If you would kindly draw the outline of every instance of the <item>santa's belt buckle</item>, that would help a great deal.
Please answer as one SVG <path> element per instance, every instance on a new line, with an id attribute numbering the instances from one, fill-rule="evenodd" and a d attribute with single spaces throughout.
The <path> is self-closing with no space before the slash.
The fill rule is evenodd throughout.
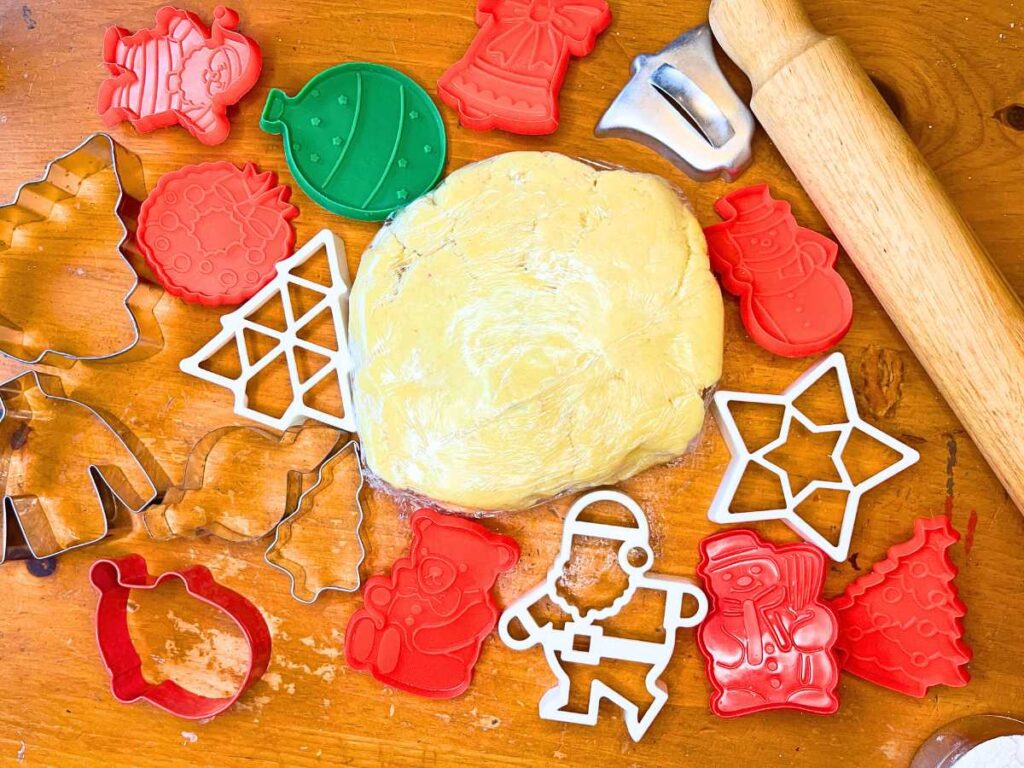
<path id="1" fill-rule="evenodd" d="M 599 641 L 603 636 L 603 628 L 599 626 L 567 622 L 564 626 L 564 630 L 567 641 L 567 647 L 561 652 L 562 660 L 569 663 L 584 664 L 594 666 L 598 665 L 603 658 L 598 649 L 600 645 Z"/>

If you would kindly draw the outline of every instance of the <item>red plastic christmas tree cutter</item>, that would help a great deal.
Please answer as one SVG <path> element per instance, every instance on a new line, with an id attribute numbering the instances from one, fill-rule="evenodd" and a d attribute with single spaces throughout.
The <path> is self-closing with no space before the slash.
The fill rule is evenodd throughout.
<path id="1" fill-rule="evenodd" d="M 791 709 L 822 714 L 835 713 L 839 704 L 835 691 L 840 672 L 832 649 L 838 635 L 836 618 L 821 597 L 826 561 L 820 549 L 807 543 L 777 547 L 762 540 L 750 530 L 734 530 L 713 535 L 700 542 L 702 558 L 697 570 L 708 593 L 712 609 L 698 631 L 698 646 L 706 659 L 707 671 L 713 686 L 711 709 L 719 717 L 731 717 L 777 709 Z"/>
<path id="2" fill-rule="evenodd" d="M 946 516 L 916 519 L 914 536 L 910 540 L 892 547 L 884 560 L 875 564 L 870 572 L 854 581 L 832 604 L 840 623 L 840 636 L 836 649 L 843 669 L 866 680 L 911 696 L 923 697 L 932 685 L 965 686 L 970 679 L 966 666 L 973 653 L 963 640 L 962 618 L 967 610 L 953 582 L 957 571 L 946 550 L 960 538 Z"/>
<path id="3" fill-rule="evenodd" d="M 593 50 L 597 37 L 611 22 L 611 11 L 605 0 L 479 0 L 475 21 L 480 29 L 465 55 L 439 78 L 438 93 L 442 100 L 458 111 L 461 125 L 479 131 L 498 129 L 525 135 L 542 135 L 554 132 L 558 128 L 559 110 L 557 98 L 567 70 L 570 56 L 583 57 Z"/>
<path id="4" fill-rule="evenodd" d="M 752 339 L 764 349 L 785 357 L 803 357 L 825 351 L 836 345 L 848 331 L 852 322 L 852 299 L 848 286 L 834 269 L 839 247 L 827 237 L 798 225 L 787 202 L 773 199 L 767 185 L 758 185 L 736 191 L 718 201 L 714 208 L 725 221 L 705 229 L 711 264 L 728 292 L 739 297 L 741 319 Z"/>
<path id="5" fill-rule="evenodd" d="M 355 612 L 347 627 L 345 649 L 349 666 L 368 671 L 385 684 L 428 698 L 453 698 L 468 689 L 483 640 L 494 629 L 499 615 L 490 591 L 498 575 L 512 568 L 519 559 L 519 547 L 513 539 L 492 532 L 472 521 L 422 508 L 411 517 L 413 537 L 409 556 L 396 561 L 389 576 L 375 575 L 364 586 L 364 607 Z"/>
<path id="6" fill-rule="evenodd" d="M 209 29 L 195 13 L 171 7 L 163 7 L 157 13 L 154 28 L 141 30 L 133 34 L 121 27 L 107 28 L 103 44 L 103 60 L 111 76 L 101 83 L 98 99 L 98 110 L 105 124 L 111 127 L 122 121 L 130 121 L 139 132 L 147 132 L 178 123 L 204 144 L 217 145 L 226 139 L 230 129 L 226 108 L 235 104 L 255 85 L 262 68 L 261 50 L 256 42 L 236 31 L 239 19 L 235 11 L 219 6 L 215 9 L 213 26 Z"/>

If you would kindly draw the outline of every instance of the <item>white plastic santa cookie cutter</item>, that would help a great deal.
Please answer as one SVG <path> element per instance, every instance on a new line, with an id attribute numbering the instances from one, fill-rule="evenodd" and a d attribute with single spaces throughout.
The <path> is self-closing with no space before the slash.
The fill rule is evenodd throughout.
<path id="1" fill-rule="evenodd" d="M 539 714 L 542 719 L 593 726 L 597 724 L 601 698 L 620 706 L 630 736 L 635 742 L 641 739 L 668 699 L 668 688 L 659 678 L 673 656 L 676 629 L 693 627 L 703 622 L 708 610 L 707 596 L 697 585 L 684 578 L 648 573 L 654 559 L 647 520 L 641 507 L 626 494 L 611 490 L 598 490 L 584 495 L 573 504 L 565 520 L 560 552 L 545 580 L 520 598 L 503 613 L 498 624 L 499 637 L 513 650 L 524 650 L 539 644 L 558 683 L 544 694 L 539 703 Z M 590 537 L 619 542 L 618 563 L 628 577 L 628 587 L 610 605 L 581 614 L 578 608 L 559 594 L 558 583 L 569 560 L 574 537 Z M 580 664 L 600 667 L 603 660 L 631 662 L 650 666 L 644 678 L 650 701 L 645 710 L 596 676 L 589 689 L 589 703 L 586 713 L 568 710 L 572 682 L 563 664 Z M 642 590 L 664 593 L 664 611 L 660 626 L 665 632 L 660 642 L 604 634 L 604 628 L 596 623 L 614 616 Z M 591 522 L 579 519 L 586 508 L 600 502 L 612 502 L 626 509 L 635 523 L 634 527 Z M 559 628 L 550 622 L 539 626 L 529 610 L 533 605 L 548 599 L 569 617 Z M 683 599 L 688 595 L 694 598 L 697 607 L 689 616 L 683 616 Z M 513 636 L 509 629 L 513 620 L 518 620 L 527 636 L 521 639 Z"/>
<path id="2" fill-rule="evenodd" d="M 323 229 L 292 256 L 279 262 L 275 278 L 238 309 L 221 318 L 222 330 L 194 355 L 181 361 L 180 370 L 196 377 L 229 389 L 234 396 L 234 412 L 271 428 L 285 430 L 310 418 L 344 431 L 355 432 L 350 382 L 351 363 L 347 340 L 347 321 L 350 280 L 342 241 L 329 230 Z M 277 416 L 248 406 L 248 390 L 252 381 L 264 368 L 282 358 L 287 364 L 293 398 L 284 412 Z M 325 412 L 306 403 L 305 398 L 329 377 L 336 377 L 342 410 L 341 415 Z M 230 343 L 236 344 L 241 371 L 237 377 L 229 377 L 202 366 Z M 322 251 L 329 269 L 329 284 L 321 284 L 295 273 L 298 268 Z M 280 300 L 286 326 L 283 331 L 252 319 L 266 306 Z M 333 336 L 329 347 L 309 341 L 306 331 L 323 319 L 330 320 Z M 307 378 L 300 374 L 297 349 L 327 361 Z M 247 346 L 247 333 L 269 337 L 268 351 L 257 360 L 251 359 Z M 298 314 L 292 290 L 312 292 L 318 298 L 312 306 Z"/>
<path id="3" fill-rule="evenodd" d="M 781 395 L 757 394 L 721 391 L 714 395 L 713 410 L 732 457 L 708 513 L 709 519 L 717 523 L 726 524 L 781 520 L 806 541 L 820 548 L 834 560 L 840 562 L 847 559 L 860 501 L 864 494 L 917 462 L 920 457 L 917 451 L 865 422 L 859 415 L 845 359 L 842 353 L 833 353 L 815 364 L 803 374 Z M 810 432 L 818 434 L 837 433 L 837 439 L 830 456 L 840 480 L 812 480 L 795 495 L 788 473 L 767 457 L 788 442 L 791 424 L 795 420 Z M 785 502 L 783 508 L 738 512 L 731 511 L 733 500 L 746 470 L 753 463 L 775 474 L 780 480 Z M 754 451 L 749 451 L 729 407 L 736 402 L 784 407 L 779 436 Z M 843 453 L 854 431 L 859 431 L 900 455 L 897 460 L 877 473 L 854 483 L 843 460 Z M 845 412 L 845 419 L 834 423 L 816 424 L 794 404 L 798 398 L 832 370 L 836 372 Z M 798 507 L 815 492 L 827 489 L 848 493 L 837 543 L 832 543 L 799 514 Z"/>

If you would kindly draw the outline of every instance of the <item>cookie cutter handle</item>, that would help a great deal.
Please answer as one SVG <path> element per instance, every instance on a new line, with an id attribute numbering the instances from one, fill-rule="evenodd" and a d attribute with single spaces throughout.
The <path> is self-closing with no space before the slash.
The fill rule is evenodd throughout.
<path id="1" fill-rule="evenodd" d="M 1017 507 L 1024 511 L 1024 455 L 1019 438 L 1024 429 L 1024 308 L 915 146 L 849 49 L 838 38 L 822 36 L 810 23 L 798 0 L 713 0 L 710 12 L 711 29 L 728 55 L 749 75 L 753 86 L 752 110 L 910 347 L 988 461 Z"/>

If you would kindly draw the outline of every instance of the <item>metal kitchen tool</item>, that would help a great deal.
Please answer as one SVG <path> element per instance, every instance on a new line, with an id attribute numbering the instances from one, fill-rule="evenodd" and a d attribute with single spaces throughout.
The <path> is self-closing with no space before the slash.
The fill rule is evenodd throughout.
<path id="1" fill-rule="evenodd" d="M 0 565 L 5 561 L 9 519 L 13 521 L 33 559 L 49 558 L 105 538 L 118 501 L 133 513 L 141 512 L 158 494 L 147 466 L 151 458 L 132 448 L 121 434 L 97 410 L 65 395 L 59 379 L 30 370 L 0 384 L 0 473 Z"/>
<path id="2" fill-rule="evenodd" d="M 0 353 L 30 365 L 42 362 L 66 367 L 79 360 L 104 361 L 117 357 L 119 362 L 146 358 L 162 345 L 159 327 L 151 311 L 162 293 L 140 282 L 131 262 L 132 231 L 139 207 L 146 195 L 141 160 L 104 133 L 94 133 L 70 151 L 49 161 L 41 178 L 21 184 L 12 202 L 0 206 L 0 296 Z M 108 252 L 81 254 L 75 250 L 81 246 L 69 241 L 68 226 L 61 213 L 54 211 L 59 203 L 78 196 L 86 179 L 110 169 L 118 192 L 112 215 L 117 217 L 122 233 L 117 243 L 109 248 L 112 263 L 127 271 L 124 294 L 117 303 L 123 303 L 125 324 L 131 327 L 124 344 L 114 348 L 96 346 L 95 323 L 86 315 L 70 314 L 72 303 L 55 288 L 50 308 L 61 313 L 61 328 L 82 328 L 89 341 L 53 337 L 51 328 L 40 322 L 39 312 L 20 318 L 17 307 L 25 302 L 24 274 L 4 271 L 8 264 L 16 264 L 15 258 L 31 251 L 33 271 L 37 263 L 60 257 L 66 261 L 65 268 L 57 272 L 68 277 L 79 291 L 93 291 L 80 304 L 98 312 L 104 308 L 96 299 L 111 283 L 108 273 L 98 271 L 94 263 Z M 15 233 L 20 227 L 39 224 L 38 233 L 31 234 L 27 243 L 22 239 L 15 248 Z M 89 288 L 89 278 L 96 287 Z"/>
<path id="3" fill-rule="evenodd" d="M 293 511 L 277 526 L 274 539 L 264 554 L 265 562 L 289 575 L 291 596 L 302 603 L 311 604 L 326 590 L 348 593 L 358 592 L 362 584 L 360 569 L 367 553 L 361 533 L 365 517 L 361 496 L 365 487 L 364 472 L 358 442 L 350 441 L 321 464 L 315 484 L 300 496 Z M 353 490 L 352 483 L 339 482 L 336 470 L 344 468 L 346 462 L 354 466 L 353 479 L 359 478 Z M 352 558 L 349 551 L 358 548 L 358 558 Z"/>
<path id="4" fill-rule="evenodd" d="M 721 177 L 731 180 L 739 176 L 751 160 L 751 144 L 755 123 L 751 112 L 729 84 L 715 60 L 710 27 L 705 24 L 686 32 L 655 55 L 641 54 L 631 64 L 632 77 L 598 122 L 594 134 L 633 140 L 657 151 L 696 181 L 706 181 Z"/>

